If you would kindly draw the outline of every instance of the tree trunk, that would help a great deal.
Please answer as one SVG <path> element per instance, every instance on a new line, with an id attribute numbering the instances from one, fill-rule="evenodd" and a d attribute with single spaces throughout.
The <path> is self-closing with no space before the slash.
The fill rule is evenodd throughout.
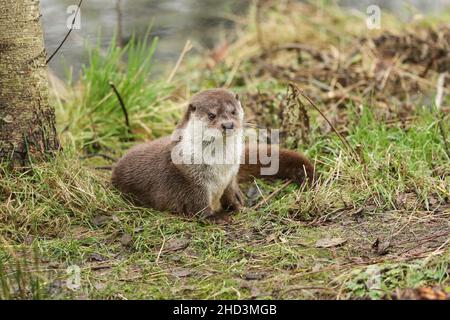
<path id="1" fill-rule="evenodd" d="M 44 48 L 43 35 L 40 20 L 39 0 L 0 0 L 0 161 L 8 160 L 15 166 L 26 166 L 31 159 L 46 159 L 48 155 L 59 148 L 59 142 L 56 134 L 54 109 L 49 105 L 47 72 L 46 71 L 46 53 Z"/>

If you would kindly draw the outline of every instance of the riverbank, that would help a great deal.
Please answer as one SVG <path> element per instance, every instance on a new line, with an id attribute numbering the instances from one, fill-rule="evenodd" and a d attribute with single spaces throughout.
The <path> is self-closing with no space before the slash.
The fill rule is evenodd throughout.
<path id="1" fill-rule="evenodd" d="M 327 9 L 295 3 L 282 6 L 269 3 L 259 8 L 253 7 L 237 32 L 237 42 L 222 44 L 200 58 L 185 56 L 174 75 L 148 80 L 152 67 L 152 53 L 158 43 L 131 43 L 122 49 L 112 44 L 106 53 L 94 50 L 79 82 L 57 88 L 53 81 L 52 92 L 60 134 L 65 150 L 49 163 L 34 165 L 27 173 L 11 174 L 2 168 L 0 218 L 2 297 L 29 298 L 172 299 L 303 299 L 410 298 L 445 297 L 449 293 L 450 223 L 448 156 L 444 139 L 448 134 L 449 88 L 438 81 L 447 67 L 450 38 L 445 12 L 441 19 L 420 19 L 406 26 L 383 13 L 380 30 L 369 31 L 363 19 L 333 7 Z M 321 177 L 317 185 L 308 190 L 282 182 L 272 183 L 257 181 L 243 187 L 248 196 L 247 208 L 222 225 L 209 225 L 130 205 L 109 185 L 109 166 L 130 146 L 142 140 L 154 138 L 171 132 L 190 95 L 197 90 L 225 85 L 238 92 L 243 99 L 248 121 L 263 127 L 282 128 L 284 146 L 303 151 L 315 162 Z M 123 112 L 111 87 L 111 83 L 117 88 L 126 104 L 130 126 L 125 123 Z M 435 99 L 441 90 L 443 99 Z"/>

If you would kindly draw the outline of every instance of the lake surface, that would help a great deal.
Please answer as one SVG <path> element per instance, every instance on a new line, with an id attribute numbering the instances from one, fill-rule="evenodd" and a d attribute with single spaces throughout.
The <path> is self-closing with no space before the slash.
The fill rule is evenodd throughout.
<path id="1" fill-rule="evenodd" d="M 153 21 L 152 35 L 159 36 L 160 40 L 155 56 L 157 67 L 160 70 L 177 59 L 188 38 L 193 42 L 195 50 L 200 50 L 213 47 L 217 43 L 229 38 L 229 30 L 234 27 L 233 16 L 242 16 L 246 14 L 250 0 L 226 0 L 222 1 L 214 0 L 84 0 L 81 11 L 81 30 L 74 30 L 60 51 L 50 64 L 50 68 L 61 78 L 65 78 L 65 66 L 72 66 L 76 77 L 83 63 L 87 63 L 86 45 L 94 45 L 98 40 L 103 47 L 107 47 L 116 29 L 125 43 L 134 31 L 138 35 L 144 35 Z M 80 0 L 41 0 L 46 49 L 51 54 L 60 43 L 68 31 L 66 25 L 70 15 L 67 11 L 69 6 L 78 4 Z M 418 12 L 425 14 L 432 14 L 450 6 L 450 0 L 343 0 L 339 2 L 344 6 L 364 12 L 369 5 L 374 4 L 391 11 L 406 20 L 416 12 L 412 7 L 417 8 Z"/>

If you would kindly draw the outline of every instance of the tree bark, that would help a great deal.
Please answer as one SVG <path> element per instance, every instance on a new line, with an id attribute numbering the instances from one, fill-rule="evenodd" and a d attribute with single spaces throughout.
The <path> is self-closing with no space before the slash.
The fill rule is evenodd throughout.
<path id="1" fill-rule="evenodd" d="M 39 0 L 0 0 L 0 161 L 6 160 L 15 166 L 27 166 L 31 159 L 47 159 L 50 154 L 59 149 L 59 143 L 55 127 L 55 119 L 54 110 L 49 104 L 47 71 L 46 70 L 46 53 L 44 47 L 43 34 L 40 21 L 40 13 Z"/>

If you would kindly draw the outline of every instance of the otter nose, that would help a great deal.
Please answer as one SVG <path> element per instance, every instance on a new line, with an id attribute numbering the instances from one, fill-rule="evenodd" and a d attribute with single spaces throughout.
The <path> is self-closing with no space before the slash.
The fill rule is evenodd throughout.
<path id="1" fill-rule="evenodd" d="M 228 123 L 223 123 L 222 126 L 223 130 L 230 130 L 234 128 L 234 126 L 233 122 L 226 122 Z"/>

